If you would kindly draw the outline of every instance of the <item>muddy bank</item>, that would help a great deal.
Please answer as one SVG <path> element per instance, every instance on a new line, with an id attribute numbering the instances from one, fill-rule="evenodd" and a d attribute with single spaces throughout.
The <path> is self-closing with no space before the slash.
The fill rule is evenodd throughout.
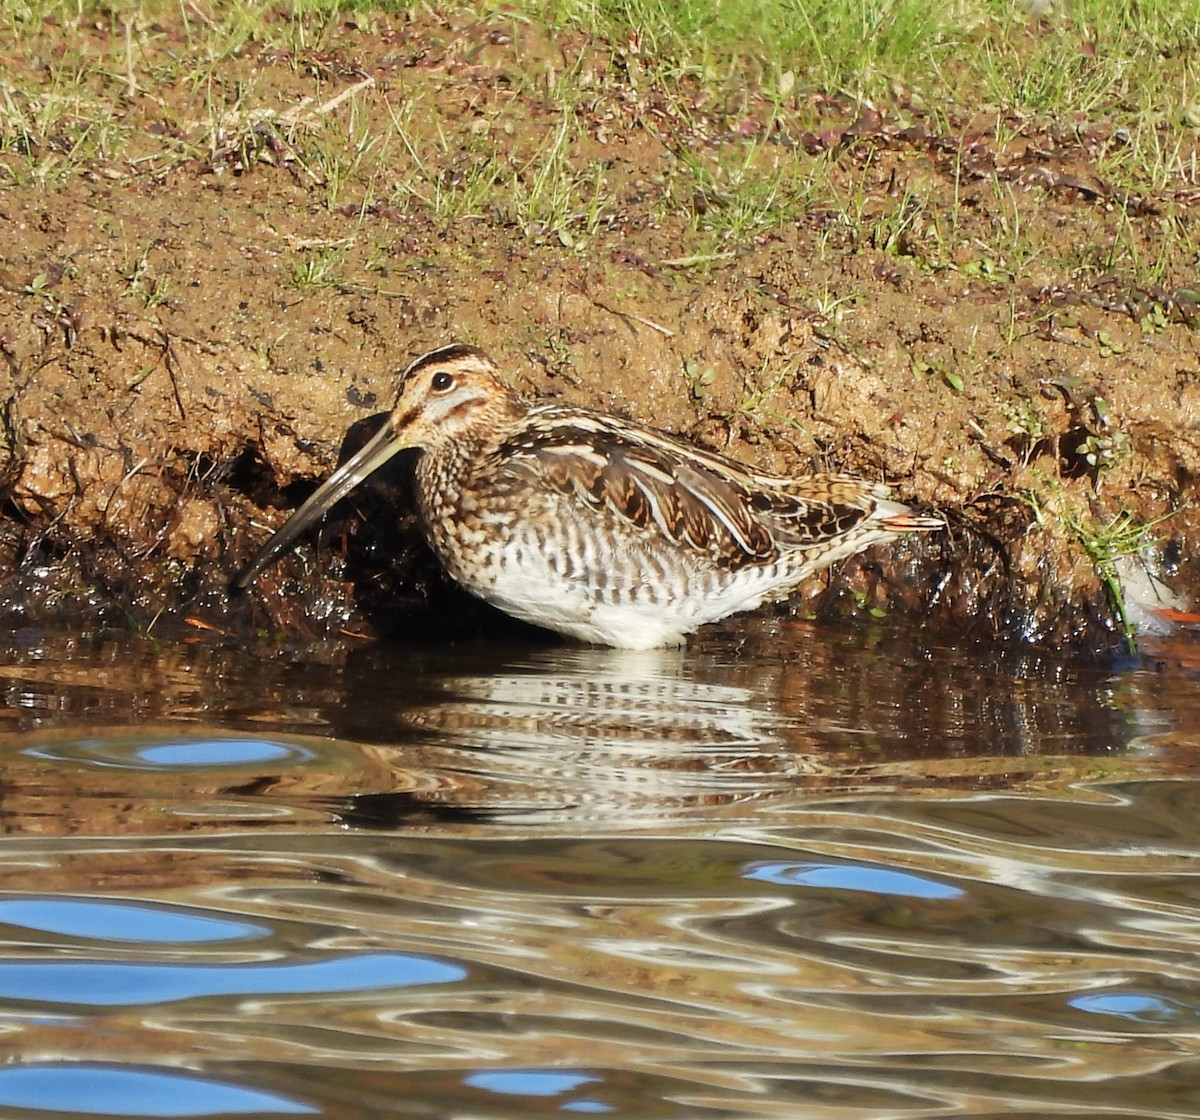
<path id="1" fill-rule="evenodd" d="M 465 627 L 492 624 L 451 591 L 417 539 L 402 464 L 242 598 L 229 599 L 226 582 L 394 396 L 396 371 L 418 352 L 456 339 L 484 346 L 522 388 L 643 418 L 770 470 L 837 469 L 887 481 L 904 500 L 945 512 L 950 532 L 875 551 L 817 579 L 791 609 L 823 616 L 873 612 L 1023 643 L 1097 650 L 1118 645 L 1111 563 L 1136 552 L 1188 600 L 1200 589 L 1200 517 L 1188 502 L 1200 457 L 1194 255 L 1184 234 L 1200 196 L 1181 176 L 1140 192 L 1115 184 L 1107 167 L 1121 129 L 1102 120 L 1060 123 L 905 102 L 868 109 L 817 90 L 735 90 L 716 100 L 630 64 L 627 48 L 570 33 L 550 44 L 525 24 L 349 21 L 311 52 L 246 44 L 198 83 L 160 80 L 191 48 L 185 29 L 168 18 L 115 36 L 109 26 L 42 27 L 37 51 L 5 59 L 17 107 L 4 122 L 0 300 L 3 611 L 10 620 L 146 626 L 183 618 L 240 634 L 364 632 L 411 624 L 430 597 Z M 81 80 L 69 111 L 56 115 L 45 58 L 78 51 Z M 568 75 L 582 93 L 568 104 L 558 86 Z"/>

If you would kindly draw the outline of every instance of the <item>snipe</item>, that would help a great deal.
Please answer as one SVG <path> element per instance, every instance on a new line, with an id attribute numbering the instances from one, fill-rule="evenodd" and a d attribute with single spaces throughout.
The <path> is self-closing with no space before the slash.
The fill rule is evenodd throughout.
<path id="1" fill-rule="evenodd" d="M 451 345 L 426 353 L 407 368 L 395 408 L 378 434 L 344 464 L 301 506 L 234 581 L 243 588 L 331 506 L 403 448 L 420 448 L 415 489 L 428 542 L 452 577 L 471 592 L 518 618 L 590 643 L 638 649 L 677 643 L 701 625 L 788 595 L 807 575 L 874 544 L 907 532 L 944 528 L 939 518 L 915 514 L 876 484 L 838 474 L 788 478 L 759 474 L 735 461 L 623 418 L 555 403 L 526 401 L 507 385 L 493 361 L 473 346 Z"/>

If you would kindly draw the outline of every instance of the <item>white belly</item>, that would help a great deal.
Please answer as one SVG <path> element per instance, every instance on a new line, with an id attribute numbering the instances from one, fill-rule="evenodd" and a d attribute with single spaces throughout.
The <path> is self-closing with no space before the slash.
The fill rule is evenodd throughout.
<path id="1" fill-rule="evenodd" d="M 797 549 L 763 565 L 747 564 L 734 571 L 719 564 L 704 550 L 677 545 L 663 538 L 655 524 L 639 530 L 607 510 L 584 507 L 561 494 L 536 489 L 520 495 L 519 515 L 497 516 L 484 498 L 459 502 L 449 517 L 444 508 L 422 508 L 428 541 L 450 575 L 465 588 L 514 617 L 588 643 L 638 649 L 680 644 L 698 627 L 789 594 L 810 572 L 895 533 L 882 528 L 833 539 L 823 548 Z M 431 486 L 425 493 L 435 507 L 451 499 Z"/>
<path id="2" fill-rule="evenodd" d="M 458 540 L 455 550 L 442 549 L 434 537 L 430 542 L 451 576 L 470 591 L 514 617 L 588 643 L 638 649 L 682 644 L 687 635 L 703 625 L 757 605 L 787 579 L 772 570 L 748 570 L 735 576 L 714 571 L 705 556 L 667 555 L 626 540 L 624 550 L 613 549 L 605 533 L 576 534 L 560 529 L 553 544 L 543 539 L 536 527 L 527 524 L 504 542 L 482 534 L 475 541 Z"/>

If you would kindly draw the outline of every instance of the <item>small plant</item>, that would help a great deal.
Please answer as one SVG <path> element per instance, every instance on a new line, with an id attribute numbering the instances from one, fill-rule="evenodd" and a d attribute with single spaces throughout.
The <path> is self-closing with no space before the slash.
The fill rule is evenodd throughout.
<path id="1" fill-rule="evenodd" d="M 1010 283 L 1014 278 L 1012 273 L 1001 265 L 991 256 L 986 255 L 968 261 L 959 267 L 961 274 L 971 278 L 1000 283 Z"/>
<path id="2" fill-rule="evenodd" d="M 291 270 L 292 284 L 302 292 L 307 293 L 340 286 L 343 281 L 341 270 L 345 255 L 341 250 L 333 248 L 324 248 L 307 253 L 293 262 Z"/>
<path id="3" fill-rule="evenodd" d="M 1088 401 L 1089 418 L 1082 409 L 1080 415 L 1085 431 L 1084 439 L 1075 447 L 1075 453 L 1083 458 L 1092 470 L 1097 492 L 1100 488 L 1103 472 L 1126 460 L 1132 452 L 1132 444 L 1128 435 L 1115 425 L 1106 399 L 1098 394 L 1093 394 Z"/>
<path id="4" fill-rule="evenodd" d="M 1124 510 L 1105 523 L 1091 517 L 1085 520 L 1072 512 L 1066 515 L 1065 522 L 1079 542 L 1106 591 L 1113 610 L 1120 621 L 1130 654 L 1137 652 L 1134 629 L 1129 620 L 1118 571 L 1118 562 L 1124 558 L 1136 556 L 1156 542 L 1151 533 L 1152 528 L 1171 514 L 1146 522 L 1138 522 L 1129 511 Z"/>
<path id="5" fill-rule="evenodd" d="M 795 376 L 795 366 L 785 362 L 775 373 L 770 373 L 770 363 L 765 360 L 756 372 L 748 371 L 743 380 L 736 411 L 752 418 L 756 423 L 761 424 L 767 421 L 786 422 L 787 418 L 769 407 L 769 401 L 784 382 Z"/>
<path id="6" fill-rule="evenodd" d="M 1006 421 L 1005 429 L 1012 437 L 1008 442 L 1020 456 L 1023 465 L 1028 465 L 1045 446 L 1051 435 L 1051 427 L 1043 409 L 1036 399 L 1026 396 L 1020 396 L 1001 400 L 1000 407 Z"/>
<path id="7" fill-rule="evenodd" d="M 814 314 L 813 321 L 813 332 L 816 337 L 826 343 L 834 343 L 849 351 L 850 347 L 844 331 L 848 318 L 853 313 L 858 297 L 853 292 L 835 296 L 826 284 L 824 291 L 812 301 Z"/>
<path id="8" fill-rule="evenodd" d="M 1099 476 L 1102 471 L 1109 469 L 1128 458 L 1132 449 L 1130 438 L 1124 432 L 1116 430 L 1105 434 L 1089 432 L 1076 449 L 1077 454 L 1081 455 L 1097 475 L 1097 488 L 1099 488 Z"/>
<path id="9" fill-rule="evenodd" d="M 36 297 L 41 303 L 42 311 L 33 317 L 34 324 L 48 336 L 57 328 L 62 330 L 65 344 L 69 348 L 74 345 L 82 324 L 82 318 L 78 305 L 67 303 L 54 288 L 62 277 L 62 272 L 56 272 L 54 276 L 48 273 L 40 273 L 27 284 L 19 289 L 20 294 Z"/>
<path id="10" fill-rule="evenodd" d="M 148 310 L 169 300 L 170 282 L 166 276 L 152 276 L 149 261 L 150 246 L 144 250 L 122 270 L 121 275 L 127 282 L 130 292 L 141 297 L 145 306 Z"/>
<path id="11" fill-rule="evenodd" d="M 1022 396 L 1014 399 L 1001 401 L 1000 406 L 1006 420 L 1006 430 L 1014 435 L 1034 443 L 1046 437 L 1050 430 L 1045 413 L 1037 401 L 1029 397 Z"/>
<path id="12" fill-rule="evenodd" d="M 1068 375 L 1045 380 L 1043 384 L 1061 392 L 1073 418 L 1070 440 L 1064 448 L 1068 458 L 1068 464 L 1073 466 L 1076 473 L 1090 473 L 1097 493 L 1102 488 L 1104 472 L 1127 460 L 1133 452 L 1132 442 L 1128 434 L 1121 429 L 1113 416 L 1107 400 L 1095 389 L 1086 386 L 1076 377 Z"/>
<path id="13" fill-rule="evenodd" d="M 955 370 L 950 368 L 940 359 L 934 359 L 931 363 L 918 360 L 914 360 L 914 371 L 920 375 L 934 377 L 956 393 L 963 393 L 965 385 L 962 375 Z"/>
<path id="14" fill-rule="evenodd" d="M 673 146 L 678 170 L 667 190 L 668 207 L 686 219 L 694 231 L 708 235 L 709 251 L 718 251 L 729 246 L 747 244 L 756 235 L 793 220 L 801 203 L 802 185 L 795 181 L 796 169 L 762 144 L 755 144 L 732 160 L 716 161 L 684 147 Z"/>
<path id="15" fill-rule="evenodd" d="M 697 402 L 703 398 L 708 387 L 712 385 L 717 375 L 716 369 L 702 364 L 699 359 L 690 358 L 685 362 L 684 371 L 684 377 L 687 382 L 691 396 Z"/>
<path id="16" fill-rule="evenodd" d="M 926 205 L 911 188 L 907 188 L 903 195 L 891 211 L 883 214 L 870 226 L 869 240 L 874 248 L 885 254 L 912 257 L 920 256 L 919 248 L 927 220 Z"/>
<path id="17" fill-rule="evenodd" d="M 850 596 L 854 609 L 864 613 L 876 621 L 881 621 L 887 618 L 889 613 L 886 607 L 873 602 L 865 592 L 855 589 Z"/>

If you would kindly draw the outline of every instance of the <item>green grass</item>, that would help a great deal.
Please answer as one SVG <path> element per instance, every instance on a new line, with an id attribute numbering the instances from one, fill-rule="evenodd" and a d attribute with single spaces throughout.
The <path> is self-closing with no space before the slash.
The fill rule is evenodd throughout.
<path id="1" fill-rule="evenodd" d="M 368 87 L 328 111 L 321 109 L 354 80 L 336 66 L 407 16 L 428 18 L 430 7 L 407 3 L 241 0 L 206 6 L 167 0 L 18 0 L 0 8 L 0 40 L 9 43 L 0 71 L 0 185 L 52 187 L 108 164 L 120 175 L 159 175 L 196 160 L 233 175 L 286 167 L 326 209 L 368 208 L 379 200 L 417 208 L 441 226 L 468 220 L 515 228 L 532 244 L 584 252 L 617 220 L 624 188 L 611 158 L 625 129 L 650 137 L 662 147 L 649 182 L 636 193 L 651 200 L 652 220 L 686 226 L 676 257 L 715 258 L 814 212 L 831 213 L 822 244 L 904 258 L 929 273 L 956 268 L 983 282 L 1014 287 L 1038 269 L 1082 281 L 1114 271 L 1146 286 L 1182 286 L 1200 249 L 1184 205 L 1171 202 L 1154 222 L 1132 214 L 1141 193 L 1189 190 L 1196 177 L 1200 76 L 1200 3 L 1074 0 L 1064 12 L 1034 19 L 1012 0 L 622 0 L 494 0 L 489 5 L 437 5 L 430 29 L 469 65 L 495 66 L 508 97 L 480 97 L 478 108 L 438 104 L 438 77 L 395 70 L 390 93 Z M 953 140 L 976 132 L 991 137 L 999 163 L 1022 156 L 1031 133 L 1091 156 L 1109 195 L 1069 257 L 1046 252 L 1024 218 L 1040 196 L 996 174 L 987 218 L 964 217 L 960 196 L 971 174 L 960 165 L 889 187 L 886 146 L 876 154 L 873 138 L 806 151 L 804 137 L 845 128 L 866 109 L 894 128 L 912 123 Z M 508 51 L 463 44 L 457 31 L 482 19 L 512 39 Z"/>
<path id="2" fill-rule="evenodd" d="M 493 22 L 582 30 L 607 45 L 611 68 L 636 86 L 686 83 L 715 97 L 759 98 L 794 109 L 813 91 L 886 101 L 900 87 L 938 113 L 948 105 L 993 107 L 1060 118 L 1069 126 L 1096 116 L 1139 127 L 1109 155 L 1114 174 L 1160 182 L 1187 158 L 1178 141 L 1160 130 L 1194 118 L 1200 47 L 1200 6 L 1162 1 L 1133 5 L 1117 0 L 1074 0 L 1068 14 L 1037 21 L 1010 0 L 850 0 L 819 4 L 790 0 L 587 0 L 507 0 L 490 5 Z M 114 118 L 115 96 L 172 79 L 198 86 L 221 76 L 223 66 L 253 45 L 299 55 L 327 49 L 346 35 L 346 25 L 370 30 L 374 21 L 394 18 L 415 5 L 299 0 L 289 5 L 250 0 L 209 6 L 127 0 L 35 0 L 7 5 L 0 13 L 0 33 L 20 49 L 51 39 L 67 44 L 65 52 L 46 59 L 49 87 L 26 105 L 12 86 L 0 81 L 0 102 L 6 139 L 47 138 L 67 118 L 97 126 Z M 156 52 L 155 13 L 176 13 L 186 28 L 183 49 L 172 43 L 173 61 Z M 550 96 L 565 104 L 578 96 L 579 73 L 548 60 Z M 77 43 L 77 31 L 99 26 L 108 42 Z"/>
<path id="3" fill-rule="evenodd" d="M 544 126 L 506 152 L 511 142 L 498 142 L 488 126 L 463 133 L 447 131 L 439 122 L 416 121 L 411 102 L 403 114 L 391 109 L 391 121 L 403 156 L 396 161 L 399 170 L 391 196 L 399 203 L 414 203 L 440 225 L 465 220 L 494 220 L 517 229 L 533 242 L 549 241 L 569 249 L 585 246 L 603 222 L 610 203 L 605 167 L 600 160 L 579 158 L 574 149 L 582 137 L 579 123 L 568 105 L 558 111 L 557 120 Z"/>
<path id="4" fill-rule="evenodd" d="M 799 89 L 843 90 L 855 96 L 884 97 L 898 81 L 931 100 L 951 100 L 967 106 L 991 103 L 1033 111 L 1144 109 L 1177 109 L 1190 86 L 1182 78 L 1194 74 L 1200 34 L 1200 8 L 1161 0 L 1133 5 L 1123 0 L 1074 0 L 1067 13 L 1043 21 L 1027 16 L 1013 0 L 967 0 L 928 3 L 921 0 L 855 0 L 818 4 L 797 0 L 633 0 L 626 2 L 595 0 L 529 0 L 500 7 L 562 27 L 576 26 L 609 39 L 648 70 L 664 74 L 690 74 L 708 83 L 749 78 L 769 89 L 786 88 L 793 80 Z"/>
<path id="5" fill-rule="evenodd" d="M 1026 15 L 1014 0 L 848 0 L 819 4 L 796 0 L 506 0 L 484 6 L 493 21 L 579 29 L 610 44 L 614 65 L 658 81 L 688 78 L 715 90 L 731 84 L 782 99 L 813 89 L 857 97 L 886 98 L 898 82 L 932 104 L 948 101 L 967 107 L 992 104 L 1037 113 L 1119 114 L 1133 120 L 1152 113 L 1159 122 L 1178 122 L 1193 106 L 1200 31 L 1200 6 L 1157 0 L 1132 5 L 1125 0 L 1074 0 L 1067 12 L 1042 21 Z M 324 49 L 341 36 L 347 23 L 369 29 L 374 20 L 392 18 L 418 5 L 301 0 L 288 4 L 243 0 L 202 7 L 159 0 L 19 0 L 0 10 L 0 31 L 14 44 L 26 44 L 44 34 L 70 38 L 82 26 L 101 26 L 111 39 L 109 51 L 81 56 L 71 49 L 51 67 L 67 79 L 89 68 L 106 71 L 118 84 L 137 79 L 156 13 L 178 13 L 187 31 L 183 63 L 194 81 L 253 44 L 299 53 Z"/>
<path id="6" fill-rule="evenodd" d="M 946 34 L 947 19 L 938 7 L 915 0 L 866 0 L 851 4 L 813 4 L 784 0 L 745 0 L 729 3 L 712 0 L 673 3 L 666 0 L 634 0 L 630 3 L 601 3 L 578 0 L 551 0 L 527 5 L 534 14 L 557 26 L 577 26 L 621 44 L 649 71 L 692 75 L 704 82 L 750 79 L 775 90 L 788 86 L 782 75 L 803 75 L 801 85 L 835 89 L 869 86 L 876 74 L 895 73 L 916 62 L 920 69 L 939 67 L 953 48 L 953 37 Z"/>
<path id="7" fill-rule="evenodd" d="M 1107 521 L 1092 517 L 1067 516 L 1068 525 L 1091 563 L 1107 595 L 1114 614 L 1121 625 L 1129 653 L 1136 654 L 1136 635 L 1128 614 L 1118 569 L 1119 561 L 1125 558 L 1136 557 L 1157 542 L 1151 533 L 1154 527 L 1171 515 L 1165 515 L 1149 523 L 1139 522 L 1129 511 L 1122 511 Z"/>
<path id="8" fill-rule="evenodd" d="M 298 291 L 305 294 L 310 294 L 332 288 L 337 288 L 344 284 L 343 268 L 345 259 L 345 251 L 337 247 L 319 247 L 307 251 L 293 260 L 291 267 L 291 281 Z"/>

